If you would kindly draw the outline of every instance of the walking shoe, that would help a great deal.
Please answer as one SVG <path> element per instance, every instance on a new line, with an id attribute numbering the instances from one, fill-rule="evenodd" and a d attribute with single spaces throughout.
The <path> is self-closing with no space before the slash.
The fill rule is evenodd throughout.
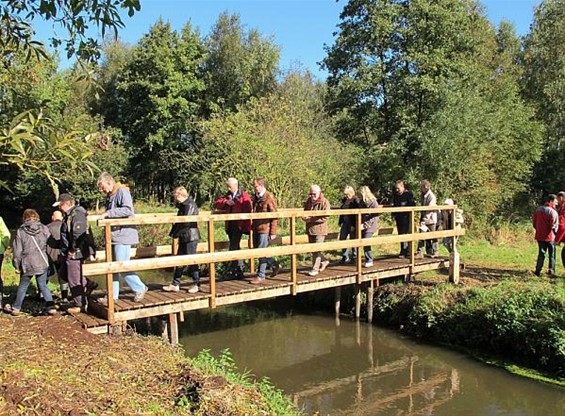
<path id="1" fill-rule="evenodd" d="M 108 306 L 108 297 L 106 296 L 103 297 L 98 299 L 98 301 L 101 305 L 106 306 Z"/>
<path id="2" fill-rule="evenodd" d="M 275 277 L 280 271 L 280 264 L 277 262 L 275 262 L 275 263 L 272 270 L 271 277 Z"/>
<path id="3" fill-rule="evenodd" d="M 140 302 L 144 299 L 145 295 L 148 290 L 148 288 L 149 287 L 145 286 L 144 290 L 135 294 L 134 298 L 134 302 Z"/>
<path id="4" fill-rule="evenodd" d="M 416 253 L 415 255 L 415 259 L 423 259 L 424 257 L 423 253 Z"/>
<path id="5" fill-rule="evenodd" d="M 319 271 L 321 272 L 325 270 L 329 264 L 331 262 L 327 260 L 321 262 Z"/>
<path id="6" fill-rule="evenodd" d="M 163 291 L 170 292 L 179 292 L 179 286 L 172 284 L 168 284 L 170 285 L 163 286 L 162 289 Z"/>
<path id="7" fill-rule="evenodd" d="M 81 312 L 81 308 L 78 306 L 73 306 L 66 309 L 66 312 L 70 314 L 76 313 L 80 313 Z"/>
<path id="8" fill-rule="evenodd" d="M 56 315 L 57 315 L 57 309 L 55 308 L 50 308 L 47 310 L 47 314 L 51 316 Z"/>
<path id="9" fill-rule="evenodd" d="M 197 285 L 192 285 L 187 291 L 192 294 L 195 293 L 199 292 L 199 286 Z M 178 287 L 177 285 L 176 287 Z"/>
<path id="10" fill-rule="evenodd" d="M 248 283 L 256 285 L 260 284 L 263 284 L 265 282 L 265 278 L 261 278 L 257 277 L 255 278 Z"/>
<path id="11" fill-rule="evenodd" d="M 307 275 L 313 276 L 317 276 L 319 273 L 319 271 L 314 269 L 313 269 L 307 273 L 309 274 Z"/>
<path id="12" fill-rule="evenodd" d="M 13 316 L 19 316 L 20 314 L 20 309 L 12 308 L 11 309 L 10 314 Z"/>
<path id="13" fill-rule="evenodd" d="M 368 268 L 369 267 L 373 267 L 374 264 L 373 261 L 367 261 L 366 263 L 365 261 L 364 267 Z"/>
<path id="14" fill-rule="evenodd" d="M 339 264 L 346 264 L 350 262 L 350 259 L 347 257 L 342 257 L 340 261 L 339 260 Z"/>
<path id="15" fill-rule="evenodd" d="M 96 281 L 88 280 L 85 288 L 85 292 L 86 296 L 90 297 L 93 291 L 98 288 L 98 283 L 94 282 Z"/>

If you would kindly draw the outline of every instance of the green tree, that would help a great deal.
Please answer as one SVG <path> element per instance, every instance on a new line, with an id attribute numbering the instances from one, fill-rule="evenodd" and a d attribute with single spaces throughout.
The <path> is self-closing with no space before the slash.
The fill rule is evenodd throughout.
<path id="1" fill-rule="evenodd" d="M 325 93 L 323 86 L 313 83 L 310 74 L 288 74 L 278 91 L 265 97 L 252 99 L 246 104 L 238 107 L 238 112 L 216 113 L 211 119 L 200 123 L 202 136 L 199 151 L 202 163 L 199 173 L 202 185 L 207 187 L 202 194 L 209 190 L 211 198 L 214 191 L 223 190 L 226 177 L 235 176 L 249 188 L 254 176 L 262 176 L 267 180 L 269 189 L 275 193 L 281 207 L 294 207 L 303 205 L 310 184 L 318 183 L 327 195 L 336 201 L 341 186 L 346 183 L 354 183 L 358 177 L 359 154 L 353 145 L 341 143 L 331 136 L 331 122 L 323 110 L 323 97 Z"/>
<path id="2" fill-rule="evenodd" d="M 425 178 L 430 179 L 441 197 L 453 197 L 472 213 L 483 217 L 496 211 L 502 204 L 523 190 L 533 163 L 539 155 L 539 126 L 532 121 L 533 112 L 523 104 L 518 92 L 519 68 L 516 63 L 519 42 L 510 26 L 503 24 L 497 34 L 487 19 L 480 4 L 473 0 L 350 0 L 341 14 L 340 31 L 323 64 L 329 71 L 330 107 L 336 121 L 338 136 L 363 146 L 366 150 L 368 164 L 378 167 L 370 179 L 375 186 L 390 187 L 395 179 L 405 178 L 414 184 Z"/>
<path id="3" fill-rule="evenodd" d="M 272 38 L 263 37 L 256 29 L 246 31 L 238 14 L 229 15 L 226 13 L 222 13 L 205 42 L 207 54 L 204 66 L 207 83 L 206 99 L 208 104 L 212 109 L 219 108 L 226 110 L 234 110 L 237 105 L 245 103 L 252 97 L 261 97 L 274 90 L 276 86 L 277 67 L 280 57 L 280 48 L 274 45 Z"/>
<path id="4" fill-rule="evenodd" d="M 533 188 L 539 192 L 547 193 L 561 190 L 565 181 L 565 173 L 561 167 L 565 162 L 565 145 L 563 141 L 565 136 L 565 0 L 544 0 L 536 9 L 530 34 L 526 37 L 524 44 L 524 96 L 535 106 L 537 118 L 545 125 L 544 146 L 544 153 L 540 162 L 536 167 L 533 179 Z"/>
<path id="5" fill-rule="evenodd" d="M 204 53 L 199 34 L 188 23 L 180 33 L 172 30 L 170 24 L 158 21 L 138 43 L 117 81 L 116 93 L 119 118 L 115 125 L 122 130 L 128 146 L 133 149 L 130 170 L 138 186 L 145 196 L 151 196 L 161 200 L 168 197 L 170 190 L 178 181 L 177 162 L 190 167 L 192 155 L 190 151 L 194 138 L 194 123 L 201 114 L 202 95 L 205 85 L 200 72 Z"/>

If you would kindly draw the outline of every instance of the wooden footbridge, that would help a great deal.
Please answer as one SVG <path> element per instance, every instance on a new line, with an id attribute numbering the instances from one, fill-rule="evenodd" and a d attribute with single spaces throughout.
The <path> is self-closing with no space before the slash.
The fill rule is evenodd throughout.
<path id="1" fill-rule="evenodd" d="M 372 238 L 361 238 L 360 226 L 362 214 L 374 213 L 379 215 L 398 212 L 408 212 L 413 225 L 420 211 L 429 210 L 428 206 L 427 207 L 388 208 L 314 211 L 305 212 L 298 209 L 288 209 L 273 213 L 231 214 L 204 213 L 191 217 L 168 214 L 144 214 L 125 219 L 105 219 L 96 221 L 103 228 L 107 244 L 96 262 L 84 264 L 83 269 L 85 276 L 105 275 L 108 305 L 101 304 L 98 300 L 104 294 L 96 294 L 89 300 L 88 315 L 81 313 L 73 315 L 90 331 L 96 333 L 107 333 L 131 320 L 156 316 L 168 316 L 171 342 L 178 343 L 178 320 L 183 321 L 185 311 L 195 310 L 282 296 L 286 296 L 330 288 L 336 288 L 335 309 L 339 313 L 341 286 L 354 285 L 356 296 L 356 317 L 360 317 L 361 291 L 367 290 L 368 310 L 368 321 L 372 320 L 372 303 L 374 287 L 384 279 L 401 278 L 408 280 L 417 273 L 446 267 L 450 268 L 450 281 L 457 282 L 459 277 L 458 255 L 447 258 L 415 258 L 415 241 L 426 239 L 457 238 L 465 233 L 460 227 L 434 232 L 418 233 L 414 225 L 411 234 L 398 235 L 393 233 L 394 229 L 382 229 Z M 207 242 L 200 243 L 196 255 L 174 255 L 176 248 L 175 242 L 166 246 L 140 248 L 133 251 L 133 259 L 129 261 L 111 261 L 111 247 L 110 243 L 111 227 L 118 225 L 147 225 L 197 221 L 201 230 L 207 228 Z M 141 302 L 133 302 L 133 293 L 124 290 L 120 292 L 119 300 L 113 301 L 112 290 L 113 273 L 182 267 L 193 264 L 208 264 L 209 276 L 201 279 L 200 293 L 189 294 L 186 290 L 192 282 L 182 284 L 180 292 L 164 292 L 161 285 L 149 284 L 149 290 Z M 269 218 L 277 217 L 286 223 L 289 235 L 274 240 L 271 247 L 254 249 L 247 246 L 252 239 L 242 241 L 242 249 L 235 251 L 218 251 L 228 246 L 226 242 L 215 243 L 214 235 L 215 223 L 230 220 Z M 406 258 L 375 256 L 374 266 L 367 268 L 363 267 L 363 256 L 359 256 L 354 264 L 331 264 L 317 276 L 311 277 L 306 273 L 312 268 L 299 265 L 297 256 L 307 253 L 357 247 L 361 255 L 364 246 L 372 246 L 378 250 L 378 246 L 410 241 L 410 256 Z M 348 240 L 336 240 L 337 233 L 329 234 L 325 242 L 308 244 L 306 235 L 297 234 L 297 225 L 305 215 L 312 216 L 322 216 L 355 215 L 357 219 L 357 238 Z M 254 276 L 254 258 L 275 257 L 290 257 L 290 267 L 284 268 L 274 277 L 266 279 L 265 283 L 258 285 L 248 284 Z M 216 264 L 240 259 L 250 259 L 250 271 L 242 280 L 220 280 L 216 274 Z M 439 206 L 435 208 L 454 214 L 455 206 Z"/>

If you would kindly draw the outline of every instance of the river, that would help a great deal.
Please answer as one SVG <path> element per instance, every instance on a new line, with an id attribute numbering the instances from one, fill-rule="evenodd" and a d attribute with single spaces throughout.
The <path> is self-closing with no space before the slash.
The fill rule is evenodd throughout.
<path id="1" fill-rule="evenodd" d="M 240 370 L 248 370 L 257 377 L 268 377 L 272 383 L 283 390 L 308 415 L 513 415 L 540 415 L 547 416 L 565 414 L 565 395 L 562 389 L 523 378 L 484 364 L 462 354 L 446 349 L 416 342 L 393 331 L 345 318 L 337 320 L 331 315 L 305 313 L 283 301 L 266 302 L 187 313 L 185 322 L 179 329 L 181 342 L 190 357 L 207 348 L 216 356 L 228 348 Z"/>

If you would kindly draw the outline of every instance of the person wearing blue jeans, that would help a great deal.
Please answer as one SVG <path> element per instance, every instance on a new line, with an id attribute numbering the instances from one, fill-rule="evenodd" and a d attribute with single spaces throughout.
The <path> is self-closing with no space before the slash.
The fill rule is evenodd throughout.
<path id="1" fill-rule="evenodd" d="M 132 198 L 128 188 L 120 183 L 115 181 L 112 176 L 105 172 L 99 176 L 97 183 L 100 190 L 106 194 L 105 213 L 100 216 L 100 219 L 109 218 L 129 218 L 135 216 Z M 113 226 L 111 232 L 112 254 L 114 261 L 126 261 L 130 260 L 131 245 L 139 243 L 138 233 L 136 227 L 131 225 L 126 225 L 122 226 Z M 119 299 L 120 277 L 123 277 L 127 285 L 135 292 L 134 301 L 140 303 L 148 289 L 137 274 L 133 272 L 115 273 L 113 279 L 113 300 Z M 98 300 L 103 304 L 107 304 L 107 299 L 102 299 Z"/>
<path id="2" fill-rule="evenodd" d="M 351 239 L 357 238 L 355 229 L 356 223 L 356 215 L 339 215 L 338 224 L 340 227 L 339 240 L 345 240 L 349 237 Z M 355 209 L 359 207 L 359 202 L 355 192 L 354 188 L 350 186 L 344 187 L 342 203 L 340 209 Z M 351 250 L 352 256 L 350 257 L 348 253 L 350 249 L 346 248 L 342 248 L 342 258 L 340 262 L 342 264 L 348 263 L 357 257 L 357 248 L 353 247 Z"/>
<path id="3" fill-rule="evenodd" d="M 266 218 L 254 219 L 252 223 L 253 235 L 253 244 L 254 248 L 265 248 L 269 246 L 270 241 L 275 239 L 278 223 L 278 219 L 274 217 L 272 218 Z M 266 190 L 265 179 L 258 177 L 254 179 L 253 185 L 255 190 L 255 194 L 253 198 L 253 212 L 260 213 L 277 212 L 276 201 L 273 195 Z M 273 267 L 271 276 L 274 277 L 279 271 L 279 263 L 272 258 L 268 257 L 260 257 L 257 277 L 250 281 L 251 284 L 260 284 L 264 283 L 266 276 L 266 272 L 267 266 Z"/>
<path id="4" fill-rule="evenodd" d="M 53 300 L 52 295 L 47 286 L 47 279 L 49 264 L 46 253 L 47 241 L 50 235 L 47 227 L 40 222 L 38 213 L 32 209 L 26 209 L 23 214 L 23 223 L 17 231 L 13 244 L 13 264 L 15 268 L 20 274 L 20 282 L 18 288 L 15 302 L 12 306 L 6 305 L 6 310 L 15 316 L 19 315 L 28 288 L 33 277 L 35 276 L 37 281 L 38 287 L 46 303 L 47 311 L 51 316 L 57 313 Z"/>
<path id="5" fill-rule="evenodd" d="M 556 258 L 555 249 L 555 237 L 558 230 L 559 220 L 557 212 L 555 208 L 557 200 L 556 195 L 550 194 L 544 197 L 543 204 L 538 207 L 535 211 L 532 218 L 532 224 L 535 230 L 535 238 L 538 243 L 538 255 L 536 263 L 536 267 L 534 273 L 536 276 L 540 276 L 545 261 L 546 253 L 549 257 L 548 275 L 555 275 L 555 269 Z"/>

